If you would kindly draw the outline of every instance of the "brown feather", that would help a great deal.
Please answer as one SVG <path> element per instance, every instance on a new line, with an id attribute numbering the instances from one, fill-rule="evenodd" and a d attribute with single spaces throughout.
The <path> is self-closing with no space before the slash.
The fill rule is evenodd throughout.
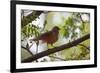
<path id="1" fill-rule="evenodd" d="M 48 43 L 46 44 L 51 44 L 55 43 L 58 39 L 59 29 L 56 25 L 52 30 L 43 34 L 37 38 L 33 39 L 34 41 L 39 40 L 43 40 L 41 41 Z"/>

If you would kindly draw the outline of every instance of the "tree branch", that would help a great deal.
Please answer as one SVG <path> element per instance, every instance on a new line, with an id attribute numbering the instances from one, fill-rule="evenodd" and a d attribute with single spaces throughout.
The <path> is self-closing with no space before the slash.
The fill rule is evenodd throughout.
<path id="1" fill-rule="evenodd" d="M 24 49 L 31 54 L 31 57 L 34 57 L 33 53 L 29 50 L 32 46 L 33 44 L 30 46 L 26 46 L 28 47 L 21 46 L 22 49 Z M 28 44 L 27 43 L 27 45 L 28 45 Z"/>
<path id="2" fill-rule="evenodd" d="M 36 12 L 33 11 L 32 13 L 27 16 L 24 16 L 22 20 L 21 18 L 21 23 L 22 27 L 23 27 L 29 23 L 30 23 L 38 17 L 43 11 L 34 11 Z"/>
<path id="3" fill-rule="evenodd" d="M 23 60 L 22 63 L 31 62 L 45 56 L 52 54 L 56 52 L 61 51 L 65 49 L 70 48 L 77 45 L 82 42 L 90 38 L 90 34 L 88 34 L 78 39 L 66 44 L 56 47 L 55 47 L 51 49 L 49 49 L 45 51 L 39 53 L 35 55 L 33 56 L 35 57 L 30 57 L 26 59 Z"/>
<path id="4" fill-rule="evenodd" d="M 80 13 L 79 14 L 80 18 L 82 22 L 83 24 L 84 22 Z"/>
<path id="5" fill-rule="evenodd" d="M 28 48 L 21 46 L 21 48 L 25 49 L 27 51 L 33 56 L 35 56 L 33 54 Z"/>
<path id="6" fill-rule="evenodd" d="M 79 45 L 84 47 L 89 50 L 91 49 L 89 47 L 84 45 L 85 44 L 79 44 Z"/>
<path id="7" fill-rule="evenodd" d="M 67 61 L 66 60 L 59 57 L 53 56 L 48 56 L 50 57 L 58 59 L 63 61 Z"/>

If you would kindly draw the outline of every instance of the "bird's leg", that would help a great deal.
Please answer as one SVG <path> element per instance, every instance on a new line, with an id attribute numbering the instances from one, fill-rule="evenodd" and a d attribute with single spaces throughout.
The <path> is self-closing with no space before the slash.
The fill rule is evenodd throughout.
<path id="1" fill-rule="evenodd" d="M 47 50 L 50 50 L 48 49 L 49 45 L 47 42 L 47 44 Z"/>
<path id="2" fill-rule="evenodd" d="M 48 48 L 52 48 L 57 47 L 52 44 L 49 44 L 47 43 L 47 50 L 50 50 Z"/>
<path id="3" fill-rule="evenodd" d="M 54 47 L 52 45 L 47 43 L 47 50 L 50 50 L 48 49 Z"/>
<path id="4" fill-rule="evenodd" d="M 54 49 L 56 46 L 55 47 L 52 43 L 51 45 Z"/>

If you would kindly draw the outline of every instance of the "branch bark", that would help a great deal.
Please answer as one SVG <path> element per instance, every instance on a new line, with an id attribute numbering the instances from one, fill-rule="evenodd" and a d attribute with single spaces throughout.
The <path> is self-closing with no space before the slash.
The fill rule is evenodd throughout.
<path id="1" fill-rule="evenodd" d="M 88 34 L 80 38 L 69 43 L 67 43 L 63 45 L 56 47 L 55 47 L 51 49 L 49 49 L 45 51 L 41 52 L 37 54 L 32 57 L 30 57 L 26 59 L 23 60 L 22 63 L 32 62 L 33 61 L 45 56 L 52 54 L 56 52 L 61 51 L 65 49 L 70 48 L 77 45 L 82 42 L 90 38 L 90 34 Z"/>

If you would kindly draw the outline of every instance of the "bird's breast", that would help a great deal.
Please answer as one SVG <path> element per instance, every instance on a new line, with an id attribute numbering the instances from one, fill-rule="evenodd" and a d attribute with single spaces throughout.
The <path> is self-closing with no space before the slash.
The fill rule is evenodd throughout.
<path id="1" fill-rule="evenodd" d="M 58 34 L 57 34 L 53 32 L 54 33 L 51 33 L 47 35 L 42 36 L 41 40 L 44 42 L 49 43 L 47 44 L 52 44 L 56 42 L 58 39 Z"/>

